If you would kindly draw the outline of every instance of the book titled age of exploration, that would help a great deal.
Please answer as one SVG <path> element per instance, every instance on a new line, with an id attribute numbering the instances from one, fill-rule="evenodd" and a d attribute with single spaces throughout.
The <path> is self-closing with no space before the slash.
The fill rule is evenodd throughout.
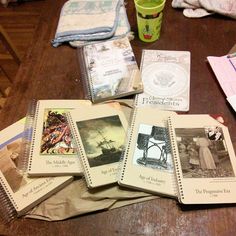
<path id="1" fill-rule="evenodd" d="M 229 133 L 227 127 L 220 123 L 212 117 L 208 115 L 179 115 L 168 119 L 168 123 L 176 174 L 179 192 L 179 201 L 184 204 L 201 204 L 232 203 L 236 203 L 236 179 L 235 175 L 236 167 L 236 162 L 235 155 Z"/>
<path id="2" fill-rule="evenodd" d="M 124 186 L 135 188 L 159 194 L 167 195 L 173 197 L 177 197 L 176 192 L 176 183 L 170 147 L 169 137 L 167 129 L 167 118 L 171 115 L 176 116 L 176 112 L 166 111 L 162 111 L 156 108 L 148 107 L 136 107 L 134 111 L 130 129 L 128 133 L 127 146 L 126 146 L 120 172 L 118 183 Z"/>
<path id="3" fill-rule="evenodd" d="M 82 77 L 86 86 L 84 86 L 88 96 L 94 102 L 99 102 L 120 97 L 122 97 L 142 92 L 143 88 L 141 79 L 141 75 L 131 46 L 129 41 L 127 37 L 123 38 L 107 41 L 101 42 L 94 44 L 88 45 L 84 47 L 82 52 L 82 56 L 84 63 L 84 74 Z"/>
<path id="4" fill-rule="evenodd" d="M 51 195 L 63 187 L 71 181 L 72 181 L 72 177 L 68 176 L 37 178 L 31 179 L 27 177 L 27 173 L 20 169 L 19 164 L 21 160 L 21 155 L 22 139 L 24 136 L 25 119 L 23 119 L 10 126 L 0 132 L 0 198 L 1 202 L 0 211 L 2 217 L 7 221 L 15 217 L 23 214 L 50 195 Z"/>
<path id="5" fill-rule="evenodd" d="M 28 162 L 28 172 L 29 176 L 47 176 L 70 175 L 82 175 L 82 168 L 77 153 L 68 123 L 66 119 L 66 113 L 78 107 L 78 113 L 81 106 L 90 106 L 91 102 L 87 100 L 39 100 L 37 102 L 35 112 L 33 116 L 34 118 L 32 139 Z"/>
<path id="6" fill-rule="evenodd" d="M 141 68 L 141 72 L 144 89 L 143 93 L 136 95 L 136 106 L 149 106 L 156 107 L 163 110 L 185 111 L 189 111 L 190 95 L 190 52 L 186 51 L 178 51 L 156 50 L 150 50 L 144 49 L 142 52 Z"/>
<path id="7" fill-rule="evenodd" d="M 127 121 L 124 114 L 121 109 L 120 104 L 116 102 L 112 102 L 105 104 L 100 104 L 87 107 L 79 112 L 72 110 L 68 113 L 68 121 L 70 125 L 77 145 L 80 158 L 81 159 L 85 177 L 88 187 L 92 188 L 112 183 L 117 182 L 118 167 L 122 152 L 124 148 L 124 143 L 127 127 Z"/>

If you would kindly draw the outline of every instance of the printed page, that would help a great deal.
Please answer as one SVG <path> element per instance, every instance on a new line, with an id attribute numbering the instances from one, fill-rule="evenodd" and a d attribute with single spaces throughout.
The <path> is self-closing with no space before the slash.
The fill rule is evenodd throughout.
<path id="1" fill-rule="evenodd" d="M 175 177 L 173 171 L 173 165 L 168 133 L 167 126 L 167 118 L 171 115 L 176 115 L 176 112 L 162 111 L 155 108 L 147 107 L 140 107 L 135 109 L 131 126 L 126 142 L 127 144 L 122 165 L 120 172 L 119 184 L 125 186 L 155 193 L 176 197 L 176 186 Z"/>
<path id="2" fill-rule="evenodd" d="M 142 53 L 141 70 L 142 79 L 144 88 L 144 92 L 136 95 L 136 106 L 140 107 L 143 106 L 149 106 L 158 108 L 164 110 L 185 111 L 189 111 L 190 89 L 190 52 L 186 51 L 177 51 L 155 50 L 148 50 L 144 49 Z"/>
<path id="3" fill-rule="evenodd" d="M 101 105 L 99 104 L 81 110 L 81 113 L 76 110 L 69 111 L 68 119 L 73 132 L 78 148 L 84 170 L 84 174 L 87 182 L 88 187 L 96 187 L 112 183 L 117 182 L 117 176 L 118 166 L 124 146 L 125 136 L 128 124 L 124 114 L 121 109 L 119 103 L 109 103 Z"/>
<path id="4" fill-rule="evenodd" d="M 227 56 L 219 57 L 208 56 L 207 59 L 209 62 L 215 74 L 218 81 L 226 96 L 229 97 L 236 95 L 236 57 L 232 58 L 227 58 Z"/>
<path id="5" fill-rule="evenodd" d="M 209 115 L 177 115 L 179 116 L 169 118 L 169 125 L 172 148 L 176 173 L 178 181 L 179 195 L 180 202 L 187 204 L 201 204 L 232 203 L 236 202 L 236 179 L 235 175 L 236 167 L 236 163 L 235 154 L 227 127 L 223 125 Z"/>
<path id="6" fill-rule="evenodd" d="M 21 156 L 22 139 L 24 136 L 24 131 L 25 119 L 23 119 L 10 126 L 0 132 L 0 181 L 9 197 L 16 210 L 20 216 L 38 203 L 43 200 L 50 195 L 57 191 L 71 181 L 72 181 L 72 177 L 60 177 L 54 178 L 50 177 L 46 178 L 35 178 L 31 179 L 27 177 L 27 173 L 21 170 L 18 166 Z M 3 202 L 0 204 L 4 204 Z"/>
<path id="7" fill-rule="evenodd" d="M 66 113 L 78 107 L 78 113 L 81 106 L 90 106 L 92 102 L 85 100 L 39 100 L 37 104 L 33 134 L 31 149 L 28 166 L 28 172 L 29 176 L 47 176 L 70 175 L 82 175 L 82 169 L 78 155 L 74 145 L 74 141 L 71 134 L 70 128 L 66 119 Z"/>

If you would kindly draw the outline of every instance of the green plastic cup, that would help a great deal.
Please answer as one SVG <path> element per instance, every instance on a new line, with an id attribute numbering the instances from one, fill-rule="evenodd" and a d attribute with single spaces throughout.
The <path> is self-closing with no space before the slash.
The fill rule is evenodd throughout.
<path id="1" fill-rule="evenodd" d="M 164 8 L 166 0 L 134 0 L 135 4 L 137 20 L 138 28 L 139 39 L 145 42 L 153 42 L 159 39 L 160 35 L 161 27 L 162 22 L 163 12 L 162 12 Z"/>

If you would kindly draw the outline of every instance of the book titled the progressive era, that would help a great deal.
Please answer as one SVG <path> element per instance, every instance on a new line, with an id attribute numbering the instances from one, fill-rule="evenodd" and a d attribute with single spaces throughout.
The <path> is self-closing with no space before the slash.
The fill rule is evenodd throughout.
<path id="1" fill-rule="evenodd" d="M 28 161 L 28 172 L 29 176 L 47 176 L 70 175 L 82 175 L 82 169 L 74 144 L 70 128 L 66 119 L 66 113 L 78 107 L 78 113 L 81 106 L 90 106 L 91 102 L 87 100 L 39 100 L 36 104 L 35 111 L 31 117 L 33 117 L 33 124 L 32 122 L 33 130 L 32 139 Z"/>
<path id="2" fill-rule="evenodd" d="M 83 47 L 82 54 L 80 49 L 79 52 L 80 52 L 79 56 L 81 56 L 84 63 L 84 74 L 80 77 L 83 79 L 85 91 L 88 97 L 94 102 L 99 102 L 107 100 L 139 93 L 143 91 L 141 76 L 132 48 L 129 41 L 127 37 L 124 38 L 116 39 L 108 41 L 100 42 Z"/>
<path id="3" fill-rule="evenodd" d="M 179 115 L 174 117 L 170 117 L 168 120 L 170 136 L 178 186 L 178 193 L 179 201 L 184 204 L 201 204 L 234 203 L 236 202 L 236 162 L 235 155 L 229 133 L 227 127 L 220 123 L 209 115 Z"/>
<path id="4" fill-rule="evenodd" d="M 76 110 L 71 110 L 68 114 L 68 121 L 72 130 L 78 149 L 79 155 L 84 169 L 84 173 L 88 187 L 92 188 L 117 182 L 118 167 L 122 152 L 124 148 L 124 143 L 127 127 L 127 121 L 124 114 L 121 109 L 120 104 L 116 102 L 94 105 L 86 108 L 80 112 Z"/>
<path id="5" fill-rule="evenodd" d="M 136 107 L 134 111 L 130 129 L 127 138 L 126 146 L 123 159 L 118 182 L 121 185 L 142 190 L 173 197 L 177 197 L 176 192 L 176 184 L 173 165 L 168 132 L 167 127 L 167 118 L 171 115 L 176 116 L 176 112 L 166 111 L 162 111 L 156 108 L 148 107 Z"/>
<path id="6" fill-rule="evenodd" d="M 25 126 L 25 119 L 23 119 L 6 128 L 0 132 L 0 199 L 1 203 L 0 210 L 1 217 L 6 221 L 10 220 L 25 213 L 37 204 L 57 191 L 63 187 L 70 182 L 73 178 L 69 176 L 36 178 L 31 179 L 27 177 L 27 173 L 20 168 L 21 164 L 20 165 L 22 154 L 22 140 L 26 131 L 24 128 Z"/>
<path id="7" fill-rule="evenodd" d="M 156 50 L 150 50 L 144 49 L 142 52 L 141 68 L 142 79 L 144 88 L 144 92 L 136 96 L 136 106 L 149 106 L 156 107 L 163 110 L 185 111 L 189 111 L 190 93 L 190 52 L 186 51 L 178 51 Z"/>

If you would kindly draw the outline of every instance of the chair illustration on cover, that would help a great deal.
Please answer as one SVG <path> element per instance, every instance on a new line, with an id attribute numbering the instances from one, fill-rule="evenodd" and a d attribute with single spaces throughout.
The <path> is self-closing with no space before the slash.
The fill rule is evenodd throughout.
<path id="1" fill-rule="evenodd" d="M 141 133 L 138 134 L 137 147 L 139 150 L 143 150 L 143 156 L 137 159 L 137 163 L 141 165 L 148 166 L 156 167 L 160 166 L 163 168 L 167 168 L 168 145 L 167 140 L 167 129 L 162 127 L 152 126 L 152 130 L 150 135 Z M 155 156 L 149 156 L 149 152 L 152 150 L 152 153 L 155 153 Z"/>

